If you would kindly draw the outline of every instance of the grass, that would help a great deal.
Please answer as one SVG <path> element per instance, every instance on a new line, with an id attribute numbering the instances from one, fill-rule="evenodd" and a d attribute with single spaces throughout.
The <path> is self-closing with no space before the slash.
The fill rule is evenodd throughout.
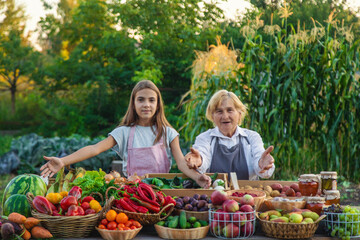
<path id="1" fill-rule="evenodd" d="M 8 183 L 14 176 L 15 175 L 7 174 L 2 174 L 4 175 L 0 175 L 0 203 L 2 203 L 3 196 L 4 191 Z M 2 215 L 2 204 L 0 206 L 0 212 Z"/>

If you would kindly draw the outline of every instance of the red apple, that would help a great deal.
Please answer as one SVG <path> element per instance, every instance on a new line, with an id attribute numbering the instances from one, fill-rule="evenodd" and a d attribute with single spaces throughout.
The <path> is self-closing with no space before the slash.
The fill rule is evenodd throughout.
<path id="1" fill-rule="evenodd" d="M 242 205 L 239 210 L 239 211 L 244 212 L 253 212 L 254 210 L 252 206 L 250 205 L 249 205 L 245 204 L 247 205 Z"/>
<path id="2" fill-rule="evenodd" d="M 238 202 L 237 202 L 234 200 L 227 200 L 223 202 L 222 207 L 225 212 L 235 212 L 239 210 L 239 206 Z"/>
<path id="3" fill-rule="evenodd" d="M 221 209 L 217 209 L 219 210 L 215 210 L 217 211 L 215 212 L 213 217 L 215 221 L 218 221 L 222 228 L 226 223 L 230 222 L 231 218 L 230 214 L 227 213 Z"/>
<path id="4" fill-rule="evenodd" d="M 254 232 L 253 224 L 249 221 L 247 222 L 240 228 L 241 236 L 247 237 L 252 235 Z"/>
<path id="5" fill-rule="evenodd" d="M 234 238 L 238 237 L 239 233 L 239 227 L 238 227 L 232 223 L 230 223 L 226 225 L 222 230 L 224 236 L 228 238 Z"/>
<path id="6" fill-rule="evenodd" d="M 212 221 L 210 225 L 211 232 L 216 236 L 221 236 L 222 231 L 222 227 L 220 223 L 221 222 L 219 222 L 215 220 L 216 221 Z"/>
<path id="7" fill-rule="evenodd" d="M 254 206 L 254 199 L 251 195 L 247 194 L 243 196 L 240 200 L 240 205 L 247 205 L 245 204 L 252 206 Z"/>
<path id="8" fill-rule="evenodd" d="M 227 201 L 227 196 L 225 192 L 223 191 L 219 191 L 218 190 L 214 191 L 211 195 L 211 200 L 212 204 L 217 205 L 221 205 L 226 199 Z"/>
<path id="9" fill-rule="evenodd" d="M 247 219 L 245 214 L 239 211 L 236 211 L 233 215 L 233 223 L 240 227 L 240 226 L 244 225 Z"/>

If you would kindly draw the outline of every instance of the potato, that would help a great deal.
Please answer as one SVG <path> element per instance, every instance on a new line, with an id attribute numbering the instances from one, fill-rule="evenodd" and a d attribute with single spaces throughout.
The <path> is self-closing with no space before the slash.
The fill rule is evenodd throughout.
<path id="1" fill-rule="evenodd" d="M 264 187 L 264 190 L 270 193 L 274 190 L 269 186 L 265 186 L 267 187 Z"/>
<path id="2" fill-rule="evenodd" d="M 276 197 L 280 195 L 280 192 L 278 190 L 274 190 L 270 193 L 271 197 Z"/>

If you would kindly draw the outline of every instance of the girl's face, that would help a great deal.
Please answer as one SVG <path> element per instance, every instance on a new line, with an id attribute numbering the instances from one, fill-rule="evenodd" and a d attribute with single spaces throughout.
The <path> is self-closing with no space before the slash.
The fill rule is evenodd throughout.
<path id="1" fill-rule="evenodd" d="M 155 113 L 156 113 L 157 107 L 157 96 L 156 92 L 152 90 L 147 88 L 148 89 L 143 89 L 137 92 L 135 96 L 135 110 L 137 114 L 139 117 L 139 125 L 144 126 L 150 126 L 151 124 L 151 120 Z"/>
<path id="2" fill-rule="evenodd" d="M 235 132 L 237 127 L 240 120 L 240 116 L 241 116 L 240 112 L 236 109 L 234 104 L 231 98 L 228 98 L 223 100 L 215 110 L 213 114 L 213 120 L 215 124 L 219 129 L 222 134 L 229 137 L 232 137 Z"/>

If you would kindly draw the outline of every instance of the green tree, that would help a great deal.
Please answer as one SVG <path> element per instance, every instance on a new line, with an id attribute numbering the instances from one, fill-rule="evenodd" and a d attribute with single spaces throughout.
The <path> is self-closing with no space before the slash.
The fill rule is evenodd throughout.
<path id="1" fill-rule="evenodd" d="M 191 74 L 188 70 L 192 63 L 194 50 L 205 50 L 210 42 L 215 42 L 215 37 L 222 31 L 219 27 L 219 23 L 224 18 L 222 10 L 215 5 L 221 1 L 213 1 L 210 3 L 199 0 L 178 0 L 174 1 L 158 0 L 130 0 L 125 2 L 118 0 L 112 0 L 111 10 L 123 28 L 127 29 L 139 38 L 141 49 L 146 49 L 151 51 L 158 62 L 164 77 L 162 88 L 168 90 L 164 95 L 163 91 L 164 98 L 173 101 L 188 89 L 191 81 Z"/>

